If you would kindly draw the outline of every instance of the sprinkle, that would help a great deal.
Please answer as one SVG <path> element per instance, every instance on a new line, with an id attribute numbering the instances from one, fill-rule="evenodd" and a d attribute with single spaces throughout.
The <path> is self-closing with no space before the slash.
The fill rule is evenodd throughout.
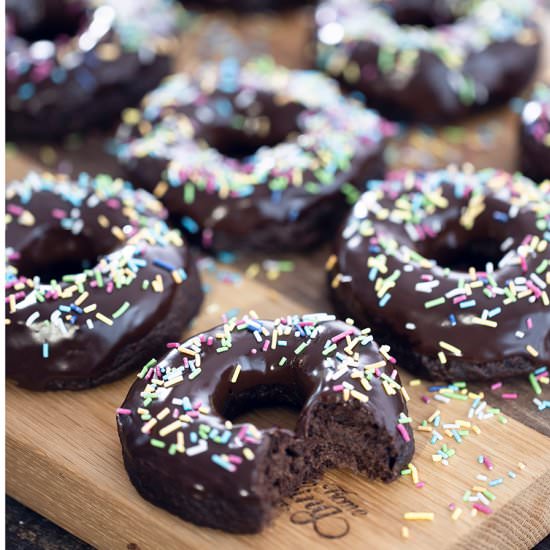
<path id="1" fill-rule="evenodd" d="M 241 365 L 239 364 L 237 364 L 232 374 L 231 379 L 231 383 L 236 383 L 240 373 L 241 369 Z"/>
<path id="2" fill-rule="evenodd" d="M 403 515 L 404 520 L 419 521 L 433 521 L 435 516 L 434 512 L 408 512 Z"/>

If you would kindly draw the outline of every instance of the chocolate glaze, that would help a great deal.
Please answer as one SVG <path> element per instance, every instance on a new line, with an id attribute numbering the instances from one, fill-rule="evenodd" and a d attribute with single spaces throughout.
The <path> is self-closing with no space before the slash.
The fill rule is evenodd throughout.
<path id="1" fill-rule="evenodd" d="M 162 219 L 166 212 L 156 200 L 143 191 L 135 191 L 115 179 L 113 184 L 97 186 L 81 176 L 80 184 L 51 180 L 43 185 L 39 176 L 30 174 L 25 181 L 11 184 L 7 189 L 8 213 L 18 212 L 19 207 L 31 213 L 35 223 L 27 224 L 22 217 L 15 216 L 7 225 L 6 242 L 8 250 L 8 297 L 22 288 L 27 296 L 18 296 L 16 310 L 8 300 L 6 307 L 6 361 L 7 375 L 23 387 L 35 390 L 85 388 L 120 377 L 139 359 L 157 351 L 160 337 L 178 337 L 184 327 L 197 311 L 202 299 L 200 281 L 189 251 L 177 233 L 169 230 Z M 48 297 L 41 303 L 26 282 L 39 275 L 42 280 L 34 279 L 34 288 L 46 292 L 52 269 L 59 275 L 78 272 L 78 265 L 88 259 L 90 269 L 101 269 L 102 261 L 116 267 L 125 255 L 140 263 L 135 278 L 119 288 L 109 288 L 109 274 L 104 272 L 104 288 L 93 287 L 89 276 L 83 287 L 66 297 Z M 72 320 L 57 324 L 47 322 L 65 306 L 70 308 L 84 291 L 90 293 L 79 308 L 94 304 L 98 307 L 90 313 L 71 311 Z M 159 266 L 160 261 L 185 271 L 186 279 L 178 285 L 167 269 Z M 143 290 L 143 281 L 152 281 L 158 276 L 163 277 L 163 291 Z M 67 217 L 77 221 L 71 227 L 63 227 L 53 212 L 64 212 Z M 111 316 L 127 301 L 130 308 L 115 319 Z M 61 292 L 71 286 L 71 281 L 52 286 Z M 94 316 L 98 312 L 112 320 L 111 326 Z M 121 228 L 124 237 L 117 237 L 112 231 L 113 227 Z M 48 342 L 48 354 L 44 357 L 43 342 Z M 93 320 L 93 330 L 87 324 L 88 319 Z M 39 316 L 29 324 L 29 316 Z M 162 336 L 157 333 L 162 325 L 164 332 Z M 135 194 L 134 203 L 130 202 L 131 194 Z M 98 257 L 103 259 L 93 268 Z M 103 218 L 105 226 L 97 222 Z"/>
<path id="2" fill-rule="evenodd" d="M 353 315 L 361 321 L 368 318 L 376 330 L 375 335 L 389 342 L 403 368 L 421 369 L 436 378 L 496 378 L 526 373 L 550 361 L 550 311 L 542 295 L 548 272 L 543 261 L 550 259 L 549 247 L 534 251 L 521 246 L 525 239 L 545 238 L 550 214 L 548 189 L 537 189 L 530 180 L 490 170 L 471 175 L 450 170 L 424 174 L 393 174 L 382 184 L 373 184 L 356 205 L 337 242 L 335 255 L 328 263 L 331 293 L 340 310 Z M 414 241 L 401 218 L 375 218 L 381 207 L 397 213 L 399 201 L 423 203 L 430 194 L 437 194 L 439 189 L 448 205 L 428 213 L 422 211 L 416 226 L 430 233 Z M 456 291 L 459 281 L 472 282 L 467 267 L 449 270 L 444 262 L 457 260 L 456 255 L 468 255 L 464 260 L 467 266 L 471 256 L 488 257 L 495 262 L 492 284 L 488 283 L 484 267 L 478 265 L 476 278 L 485 282 L 464 298 L 460 293 L 449 296 L 443 304 L 426 307 L 425 303 Z M 382 279 L 400 271 L 395 286 L 389 289 L 390 299 L 381 306 L 382 296 L 374 290 L 375 281 L 382 275 L 371 273 L 374 259 L 379 255 L 387 269 Z M 472 228 L 467 230 L 460 220 L 468 206 L 474 205 L 474 195 L 482 198 L 483 210 L 476 218 Z M 506 305 L 504 290 L 514 280 L 519 294 L 525 289 L 528 294 Z M 498 324 L 494 328 L 473 323 L 472 317 L 479 318 L 497 308 L 502 311 L 487 319 Z M 460 349 L 461 355 L 450 352 L 440 345 L 442 341 Z M 537 293 L 536 298 L 520 281 L 525 276 Z M 519 206 L 517 215 L 498 219 L 500 215 L 513 212 L 511 201 Z M 410 250 L 421 255 L 422 261 L 410 260 Z M 443 365 L 437 356 L 443 350 L 448 362 Z M 368 235 L 362 236 L 359 227 L 366 222 Z M 507 255 L 498 251 L 503 242 L 507 243 Z M 522 251 L 525 263 L 519 264 L 518 251 Z M 431 279 L 434 287 L 430 293 L 426 291 Z M 468 306 L 460 308 L 460 299 Z"/>
<path id="3" fill-rule="evenodd" d="M 368 35 L 348 43 L 324 44 L 319 40 L 318 65 L 339 80 L 346 91 L 355 91 L 363 94 L 367 105 L 390 119 L 435 124 L 443 124 L 459 120 L 469 115 L 504 103 L 521 92 L 534 76 L 539 60 L 541 37 L 537 26 L 532 20 L 525 20 L 523 32 L 532 34 L 528 42 L 522 43 L 515 39 L 493 41 L 485 48 L 479 51 L 469 45 L 465 47 L 463 63 L 456 69 L 452 69 L 434 52 L 422 48 L 415 50 L 408 45 L 403 46 L 403 50 L 413 50 L 418 57 L 413 70 L 404 76 L 398 72 L 386 74 L 378 65 L 385 52 L 386 44 L 370 40 Z M 398 23 L 430 25 L 452 24 L 452 15 L 442 5 L 448 2 L 435 2 L 428 0 L 412 7 L 408 0 L 404 2 L 380 2 L 379 11 L 386 4 L 394 5 L 395 17 Z M 459 92 L 461 81 L 468 81 L 475 86 L 475 97 L 463 98 Z M 357 65 L 363 76 L 350 78 L 346 75 L 346 69 L 351 64 Z M 331 13 L 327 7 L 336 2 L 329 0 L 320 4 L 319 13 Z M 336 14 L 332 19 L 323 18 L 323 24 L 340 22 Z M 346 59 L 348 63 L 341 63 L 340 58 Z M 499 23 L 495 21 L 494 26 L 498 29 Z M 391 14 L 393 8 L 386 7 Z"/>
<path id="4" fill-rule="evenodd" d="M 51 139 L 94 127 L 108 127 L 124 107 L 137 103 L 146 92 L 155 87 L 170 70 L 169 50 L 173 48 L 181 8 L 170 0 L 141 0 L 129 3 L 124 0 L 109 1 L 71 0 L 39 2 L 34 0 L 29 4 L 8 0 L 7 12 L 6 65 L 7 69 L 6 90 L 7 105 L 6 122 L 7 135 L 11 139 Z"/>
<path id="5" fill-rule="evenodd" d="M 146 375 L 144 370 L 129 392 L 117 417 L 125 464 L 132 480 L 142 495 L 186 519 L 205 525 L 240 532 L 258 531 L 271 516 L 273 506 L 284 494 L 294 491 L 301 482 L 299 465 L 301 458 L 316 449 L 311 456 L 313 475 L 318 477 L 326 467 L 350 466 L 364 474 L 389 481 L 397 477 L 401 468 L 409 462 L 413 452 L 412 432 L 406 423 L 407 443 L 396 428 L 400 414 L 407 412 L 401 391 L 389 396 L 383 387 L 381 375 L 389 376 L 393 371 L 367 333 L 322 313 L 302 317 L 290 317 L 275 322 L 245 318 L 213 329 L 189 340 L 181 346 L 199 353 L 201 373 L 191 380 L 189 368 L 183 370 L 184 380 L 172 386 L 170 392 L 151 380 L 161 378 L 165 368 L 175 369 L 182 366 L 184 357 L 194 360 L 187 352 L 171 351 Z M 277 403 L 298 405 L 300 413 L 294 432 L 276 427 L 259 430 L 248 424 L 233 424 L 227 420 L 251 406 L 269 406 Z M 337 350 L 323 354 L 327 341 L 346 332 L 353 338 L 363 335 L 366 344 L 353 347 L 361 373 L 364 366 L 382 361 L 380 368 L 370 379 L 371 389 L 367 391 L 358 377 L 352 377 L 353 368 L 346 367 L 334 356 L 351 342 L 342 338 L 337 344 Z M 186 452 L 177 451 L 176 431 L 160 436 L 159 432 L 197 403 L 207 408 L 188 423 L 181 422 Z M 265 473 L 266 469 L 277 470 L 276 457 L 271 455 L 278 446 L 286 446 L 288 463 L 284 474 L 296 478 L 284 489 L 272 490 L 281 484 Z M 314 436 L 316 420 L 324 408 L 332 418 L 347 418 L 323 434 L 323 444 Z M 225 444 L 206 437 L 202 452 L 195 454 L 191 432 L 214 430 L 227 440 Z M 242 460 L 230 472 L 213 462 L 212 457 L 225 454 L 239 456 Z M 368 465 L 369 445 L 376 446 L 373 431 L 386 446 Z M 346 434 L 355 426 L 364 426 L 363 443 L 352 442 Z M 142 427 L 167 407 L 171 412 L 147 431 Z M 224 332 L 232 336 L 228 351 L 219 352 L 220 336 Z M 338 385 L 345 383 L 352 392 L 347 401 Z M 289 334 L 280 334 L 273 345 L 273 333 L 289 326 Z M 157 396 L 145 407 L 142 392 Z M 369 398 L 365 403 L 353 396 L 356 390 Z M 243 452 L 243 445 L 255 453 L 248 460 Z M 165 442 L 165 448 L 158 448 L 150 444 L 152 440 Z M 146 420 L 141 419 L 138 410 L 148 409 Z M 183 398 L 189 398 L 189 405 L 178 405 Z M 240 364 L 240 372 L 234 380 L 235 366 Z M 177 498 L 185 495 L 185 505 Z M 315 331 L 308 336 L 304 330 Z M 281 365 L 283 356 L 288 361 Z"/>
<path id="6" fill-rule="evenodd" d="M 355 103 L 340 98 L 330 82 L 313 75 L 274 68 L 282 73 L 282 80 L 264 84 L 265 74 L 248 68 L 248 77 L 235 76 L 237 90 L 218 89 L 211 81 L 219 78 L 210 66 L 205 72 L 208 90 L 204 91 L 199 83 L 175 76 L 143 100 L 141 116 L 133 124 L 123 123 L 118 132 L 119 158 L 133 180 L 155 193 L 178 221 L 191 218 L 204 247 L 216 249 L 253 248 L 266 250 L 305 249 L 332 234 L 347 208 L 347 201 L 342 189 L 348 184 L 359 187 L 369 178 L 382 176 L 384 168 L 382 153 L 383 138 L 391 128 L 364 111 Z M 347 133 L 346 158 L 339 169 L 321 167 L 319 172 L 301 164 L 324 154 L 319 137 L 312 138 L 316 113 L 327 118 L 327 134 L 341 131 L 354 111 L 365 118 L 365 124 L 360 130 L 353 128 Z M 287 83 L 299 78 L 320 80 L 319 95 L 309 100 L 315 107 L 298 100 L 299 93 Z M 196 180 L 209 182 L 207 188 L 190 182 L 190 174 L 201 174 Z M 193 200 L 186 201 L 184 196 L 185 185 L 193 187 Z M 270 163 L 274 166 L 255 179 L 260 165 Z M 276 178 L 283 179 L 282 189 L 278 191 L 269 184 Z M 300 177 L 300 184 L 289 184 L 294 167 Z M 229 192 L 222 195 L 220 188 L 225 181 L 239 184 L 228 183 Z M 251 122 L 235 130 L 236 120 Z M 280 162 L 290 166 L 278 171 Z M 159 181 L 167 182 L 163 188 L 157 185 Z M 258 83 L 251 78 L 258 74 Z M 289 161 L 296 156 L 295 165 Z M 327 151 L 334 158 L 335 151 Z M 247 177 L 248 185 L 241 183 Z"/>

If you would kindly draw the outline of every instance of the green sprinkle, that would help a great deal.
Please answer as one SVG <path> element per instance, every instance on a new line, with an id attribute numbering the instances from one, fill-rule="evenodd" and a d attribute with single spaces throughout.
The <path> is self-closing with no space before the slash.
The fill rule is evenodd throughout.
<path id="1" fill-rule="evenodd" d="M 129 301 L 125 301 L 112 315 L 113 318 L 116 319 L 122 315 L 129 309 L 130 305 Z"/>
<path id="2" fill-rule="evenodd" d="M 153 438 L 150 440 L 150 444 L 155 447 L 161 449 L 166 447 L 166 443 L 163 441 Z"/>
<path id="3" fill-rule="evenodd" d="M 428 309 L 441 305 L 446 302 L 444 297 L 440 297 L 429 301 L 424 303 L 424 308 Z"/>

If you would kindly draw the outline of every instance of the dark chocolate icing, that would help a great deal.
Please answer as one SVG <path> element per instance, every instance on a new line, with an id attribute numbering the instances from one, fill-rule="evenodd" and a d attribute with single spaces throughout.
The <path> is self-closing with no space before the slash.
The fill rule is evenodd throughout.
<path id="1" fill-rule="evenodd" d="M 71 0 L 38 2 L 34 0 L 29 4 L 11 1 L 7 4 L 6 76 L 7 134 L 9 138 L 51 139 L 86 129 L 111 124 L 123 108 L 136 103 L 146 92 L 155 87 L 170 70 L 169 52 L 174 47 L 175 36 L 183 11 L 173 0 L 141 0 L 129 2 L 122 0 Z"/>
<path id="2" fill-rule="evenodd" d="M 343 191 L 352 194 L 369 178 L 382 176 L 383 171 L 382 144 L 391 127 L 373 113 L 362 108 L 358 103 L 342 98 L 334 84 L 319 73 L 287 70 L 260 59 L 242 68 L 227 63 L 206 66 L 195 79 L 180 75 L 172 77 L 144 99 L 141 113 L 131 109 L 123 114 L 123 123 L 118 132 L 118 157 L 135 181 L 154 192 L 189 232 L 200 234 L 203 246 L 219 249 L 251 247 L 265 249 L 307 248 L 331 233 L 346 210 L 346 198 Z"/>
<path id="3" fill-rule="evenodd" d="M 239 531 L 256 530 L 265 523 L 265 517 L 256 525 L 248 521 L 249 514 L 270 515 L 272 503 L 264 485 L 263 470 L 272 460 L 273 442 L 288 441 L 290 452 L 300 456 L 309 443 L 314 447 L 313 424 L 323 406 L 333 418 L 343 418 L 344 411 L 350 411 L 335 433 L 326 432 L 325 446 L 345 452 L 349 446 L 349 464 L 353 464 L 351 448 L 356 443 L 364 446 L 356 452 L 368 456 L 369 444 L 376 445 L 365 430 L 363 443 L 345 441 L 346 426 L 360 425 L 362 415 L 369 417 L 369 425 L 388 446 L 372 467 L 362 473 L 388 481 L 397 477 L 402 466 L 407 464 L 413 453 L 412 432 L 408 424 L 398 422 L 407 412 L 398 376 L 386 348 L 379 351 L 368 329 L 363 331 L 324 313 L 266 321 L 251 317 L 235 319 L 178 345 L 155 365 L 151 363 L 142 370 L 118 412 L 118 425 L 126 466 L 134 483 L 143 495 L 184 518 L 206 525 Z M 249 424 L 232 424 L 231 420 L 243 407 L 269 405 L 275 402 L 299 405 L 300 415 L 294 432 L 276 427 L 260 430 Z M 228 515 L 242 518 L 236 527 L 228 517 L 218 518 L 217 510 L 229 508 Z M 263 388 L 264 400 L 241 400 L 241 395 L 251 397 L 257 388 Z M 317 474 L 323 471 L 323 453 L 314 456 Z M 176 495 L 185 495 L 188 506 L 176 506 Z M 204 498 L 212 503 L 212 511 L 202 509 Z"/>
<path id="4" fill-rule="evenodd" d="M 539 30 L 531 18 L 534 7 L 530 2 L 516 3 L 498 0 L 502 8 L 482 6 L 485 0 L 474 2 L 468 10 L 453 15 L 449 2 L 436 2 L 427 0 L 412 7 L 410 0 L 393 2 L 371 2 L 360 0 L 328 0 L 321 3 L 317 11 L 318 33 L 318 65 L 338 79 L 346 90 L 360 92 L 368 105 L 391 119 L 438 124 L 455 121 L 477 111 L 503 103 L 517 94 L 529 83 L 537 68 L 541 41 Z M 435 28 L 414 26 L 418 23 Z"/>
<path id="5" fill-rule="evenodd" d="M 550 361 L 550 309 L 547 290 L 550 254 L 548 243 L 550 213 L 549 186 L 538 187 L 522 176 L 491 170 L 474 173 L 450 169 L 431 173 L 391 173 L 385 182 L 371 182 L 349 217 L 338 241 L 336 253 L 327 266 L 334 300 L 345 310 L 361 319 L 368 319 L 389 341 L 401 341 L 403 356 L 396 355 L 403 367 L 423 366 L 434 377 L 495 378 L 528 372 Z M 484 259 L 493 263 L 493 271 L 487 271 Z M 479 262 L 472 271 L 470 260 Z"/>
<path id="6" fill-rule="evenodd" d="M 274 11 L 296 9 L 305 6 L 315 4 L 318 0 L 304 0 L 300 1 L 292 0 L 184 0 L 183 2 L 186 8 L 204 10 L 219 9 L 243 12 Z"/>
<path id="7" fill-rule="evenodd" d="M 188 249 L 177 231 L 169 229 L 164 220 L 166 213 L 160 203 L 144 191 L 135 191 L 127 183 L 104 176 L 93 179 L 83 173 L 76 183 L 60 177 L 30 173 L 24 181 L 11 183 L 7 189 L 7 243 L 6 295 L 6 357 L 7 375 L 24 387 L 35 390 L 88 387 L 123 375 L 137 359 L 156 350 L 157 328 L 169 317 L 173 326 L 164 327 L 166 331 L 177 336 L 197 310 L 202 298 L 199 279 Z M 177 319 L 172 319 L 174 306 L 178 306 Z M 88 269 L 82 270 L 82 262 L 88 262 Z M 59 282 L 49 283 L 53 275 Z"/>

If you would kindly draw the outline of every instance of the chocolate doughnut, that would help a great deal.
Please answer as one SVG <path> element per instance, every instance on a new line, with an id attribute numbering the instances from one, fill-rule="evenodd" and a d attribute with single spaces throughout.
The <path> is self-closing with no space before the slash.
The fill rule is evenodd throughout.
<path id="1" fill-rule="evenodd" d="M 550 85 L 541 82 L 536 84 L 535 89 L 522 111 L 520 141 L 520 164 L 522 172 L 533 180 L 540 182 L 550 178 Z"/>
<path id="2" fill-rule="evenodd" d="M 490 169 L 476 173 L 468 165 L 461 171 L 454 168 L 426 173 L 400 172 L 389 174 L 384 182 L 369 182 L 368 190 L 355 205 L 336 244 L 336 252 L 327 263 L 331 294 L 338 310 L 355 316 L 358 321 L 369 320 L 377 337 L 388 343 L 402 366 L 435 379 L 448 380 L 498 379 L 527 373 L 550 362 L 550 305 L 548 287 L 550 280 L 550 183 L 539 187 L 525 177 Z"/>
<path id="3" fill-rule="evenodd" d="M 51 139 L 90 128 L 109 125 L 116 119 L 122 109 L 139 101 L 147 91 L 153 89 L 170 70 L 169 52 L 174 48 L 175 35 L 184 12 L 174 0 L 34 0 L 27 1 L 7 0 L 6 52 L 6 128 L 9 139 Z"/>
<path id="4" fill-rule="evenodd" d="M 154 193 L 188 232 L 199 237 L 203 246 L 214 249 L 254 248 L 264 250 L 306 249 L 330 235 L 347 209 L 347 202 L 359 194 L 357 190 L 370 177 L 381 177 L 384 169 L 382 153 L 384 138 L 394 128 L 357 102 L 343 98 L 334 82 L 315 71 L 293 71 L 274 65 L 270 59 L 260 58 L 242 67 L 231 60 L 204 66 L 197 76 L 175 75 L 165 80 L 162 85 L 143 99 L 141 112 L 135 109 L 126 110 L 117 135 L 119 159 L 135 181 Z"/>
<path id="5" fill-rule="evenodd" d="M 318 65 L 341 82 L 345 89 L 360 92 L 369 106 L 376 109 L 389 118 L 413 122 L 436 123 L 453 122 L 482 109 L 503 103 L 517 94 L 527 85 L 535 72 L 542 38 L 532 17 L 535 6 L 533 0 L 469 0 L 323 0 L 317 9 Z"/>
<path id="6" fill-rule="evenodd" d="M 240 319 L 234 318 L 181 344 L 169 343 L 170 352 L 158 362 L 152 360 L 143 367 L 116 416 L 125 465 L 132 482 L 143 497 L 173 513 L 197 524 L 239 533 L 259 532 L 273 516 L 275 505 L 295 491 L 302 483 L 320 476 L 329 467 L 347 467 L 369 477 L 391 482 L 412 457 L 414 445 L 405 402 L 408 398 L 405 388 L 401 386 L 388 346 L 376 347 L 369 329 L 361 330 L 328 314 L 290 316 L 271 321 L 260 320 L 253 313 Z M 244 410 L 275 404 L 289 405 L 301 409 L 295 431 L 276 427 L 260 430 L 252 424 L 231 422 Z"/>
<path id="7" fill-rule="evenodd" d="M 7 206 L 6 223 L 6 374 L 21 386 L 33 390 L 84 389 L 121 377 L 138 361 L 147 359 L 161 348 L 165 338 L 179 338 L 182 330 L 198 310 L 202 297 L 198 273 L 179 231 L 169 229 L 164 220 L 166 213 L 161 204 L 145 191 L 135 190 L 126 182 L 103 175 L 94 178 L 82 173 L 75 182 L 61 175 L 29 173 L 25 179 L 8 185 L 6 191 Z"/>

